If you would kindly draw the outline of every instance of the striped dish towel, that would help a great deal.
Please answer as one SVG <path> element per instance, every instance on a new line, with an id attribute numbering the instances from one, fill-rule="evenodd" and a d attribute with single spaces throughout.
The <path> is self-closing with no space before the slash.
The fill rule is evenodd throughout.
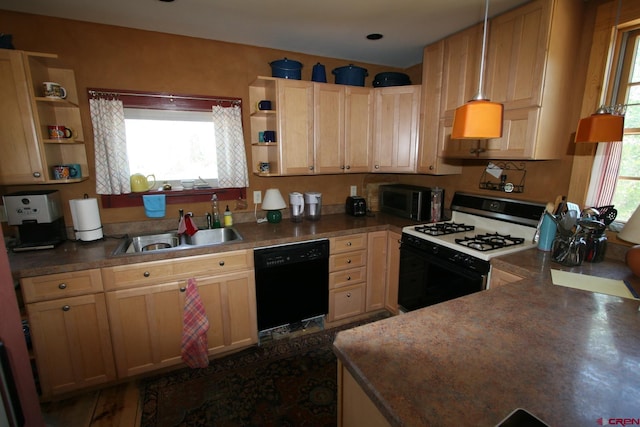
<path id="1" fill-rule="evenodd" d="M 204 307 L 196 286 L 196 280 L 193 278 L 189 278 L 186 291 L 186 299 L 183 316 L 183 329 L 181 345 L 181 356 L 183 361 L 191 368 L 203 368 L 209 365 L 208 354 L 207 332 L 209 328 L 209 324 Z"/>

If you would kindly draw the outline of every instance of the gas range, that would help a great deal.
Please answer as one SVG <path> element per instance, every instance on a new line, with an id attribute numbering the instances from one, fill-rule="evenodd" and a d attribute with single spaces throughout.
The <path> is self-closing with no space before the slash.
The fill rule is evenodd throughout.
<path id="1" fill-rule="evenodd" d="M 433 244 L 439 245 L 460 253 L 468 255 L 487 261 L 494 257 L 528 249 L 536 246 L 534 238 L 538 222 L 545 208 L 545 204 L 512 199 L 498 198 L 461 193 L 456 193 L 451 206 L 452 216 L 450 221 L 404 227 L 405 242 L 426 248 Z"/>

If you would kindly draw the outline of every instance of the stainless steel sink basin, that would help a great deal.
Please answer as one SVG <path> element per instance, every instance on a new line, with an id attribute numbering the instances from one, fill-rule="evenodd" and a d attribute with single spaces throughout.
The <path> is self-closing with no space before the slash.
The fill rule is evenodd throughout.
<path id="1" fill-rule="evenodd" d="M 192 236 L 185 236 L 185 244 L 195 246 L 211 245 L 215 245 L 238 240 L 242 240 L 242 238 L 238 232 L 233 228 L 218 228 L 216 229 L 211 229 L 199 230 Z"/>
<path id="2" fill-rule="evenodd" d="M 180 235 L 176 232 L 170 232 L 130 237 L 124 240 L 112 254 L 119 255 L 127 253 L 139 253 L 152 252 L 162 250 L 176 250 L 213 245 L 218 245 L 244 239 L 235 228 L 220 228 L 218 229 L 203 229 L 199 230 L 192 236 Z"/>

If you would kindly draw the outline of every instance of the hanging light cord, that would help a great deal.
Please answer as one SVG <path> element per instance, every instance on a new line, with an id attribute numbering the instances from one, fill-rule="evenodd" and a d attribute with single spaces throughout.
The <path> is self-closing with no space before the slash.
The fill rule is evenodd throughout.
<path id="1" fill-rule="evenodd" d="M 484 19 L 483 38 L 479 77 L 478 91 L 476 95 L 472 100 L 488 100 L 483 91 L 484 72 L 485 64 L 486 43 L 487 35 L 487 26 L 488 18 L 489 0 L 485 0 L 485 14 Z"/>

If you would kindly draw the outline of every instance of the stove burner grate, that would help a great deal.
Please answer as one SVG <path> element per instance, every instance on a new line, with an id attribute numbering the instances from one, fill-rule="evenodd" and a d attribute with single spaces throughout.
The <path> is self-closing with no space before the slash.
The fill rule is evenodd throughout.
<path id="1" fill-rule="evenodd" d="M 487 251 L 516 245 L 524 243 L 524 238 L 514 237 L 507 235 L 502 235 L 498 233 L 489 233 L 485 234 L 481 234 L 471 237 L 459 238 L 455 239 L 455 242 L 461 245 L 480 251 Z"/>
<path id="2" fill-rule="evenodd" d="M 414 229 L 419 232 L 429 235 L 434 236 L 438 236 L 469 231 L 474 230 L 475 227 L 471 225 L 467 225 L 459 223 L 451 222 L 445 222 L 439 223 L 428 224 L 417 226 Z"/>

